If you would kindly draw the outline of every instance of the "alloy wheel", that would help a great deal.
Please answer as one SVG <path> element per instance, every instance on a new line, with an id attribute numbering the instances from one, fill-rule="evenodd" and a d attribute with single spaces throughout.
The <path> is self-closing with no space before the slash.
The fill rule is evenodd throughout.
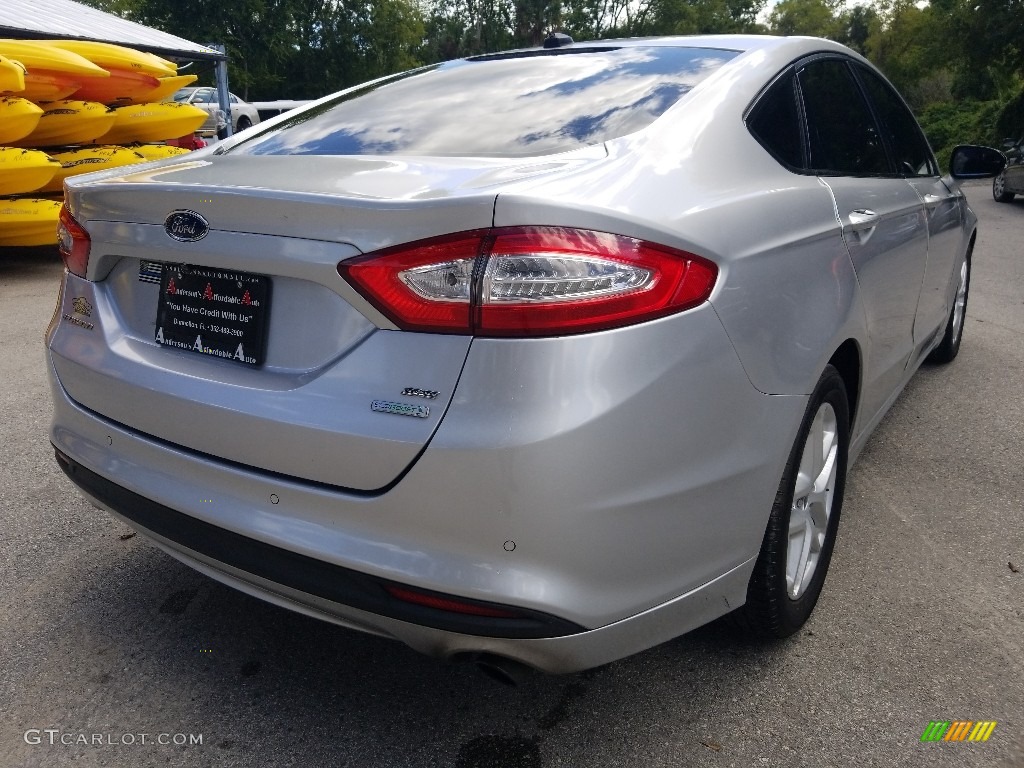
<path id="1" fill-rule="evenodd" d="M 815 415 L 805 442 L 795 483 L 789 525 L 789 538 L 787 551 L 785 576 L 788 596 L 794 600 L 800 598 L 813 577 L 821 556 L 832 511 L 839 456 L 839 433 L 836 414 L 830 403 L 823 401 Z"/>

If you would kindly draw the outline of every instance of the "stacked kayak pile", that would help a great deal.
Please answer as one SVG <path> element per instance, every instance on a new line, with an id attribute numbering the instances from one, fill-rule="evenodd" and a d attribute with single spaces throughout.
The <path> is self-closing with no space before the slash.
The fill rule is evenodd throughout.
<path id="1" fill-rule="evenodd" d="M 189 150 L 161 143 L 193 133 L 208 117 L 202 109 L 172 101 L 173 93 L 197 79 L 195 75 L 178 75 L 176 64 L 155 55 L 107 43 L 64 40 L 0 40 L 0 246 L 54 245 L 64 179 L 73 175 L 183 154 Z"/>

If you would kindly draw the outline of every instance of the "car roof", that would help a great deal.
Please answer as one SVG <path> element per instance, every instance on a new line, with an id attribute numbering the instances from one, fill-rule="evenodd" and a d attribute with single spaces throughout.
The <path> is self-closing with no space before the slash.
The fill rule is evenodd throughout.
<path id="1" fill-rule="evenodd" d="M 484 61 L 492 59 L 516 58 L 521 55 L 556 54 L 631 47 L 675 47 L 716 49 L 736 52 L 738 56 L 722 68 L 729 68 L 752 55 L 761 57 L 760 62 L 766 69 L 776 69 L 803 57 L 819 53 L 834 53 L 846 55 L 871 66 L 861 55 L 846 46 L 824 38 L 800 36 L 757 35 L 749 34 L 710 34 L 702 35 L 639 37 L 566 42 L 546 49 L 542 46 L 489 53 L 466 57 L 465 61 Z"/>
<path id="2" fill-rule="evenodd" d="M 802 51 L 810 52 L 825 49 L 847 52 L 848 48 L 825 38 L 801 36 L 789 36 L 742 34 L 707 34 L 699 35 L 637 37 L 576 41 L 549 50 L 561 50 L 658 46 L 708 48 L 745 52 L 757 50 L 788 49 L 798 53 Z M 500 52 L 507 53 L 543 50 L 542 47 Z M 468 58 L 487 58 L 491 53 Z"/>
<path id="3" fill-rule="evenodd" d="M 771 47 L 792 38 L 769 35 L 710 34 L 702 35 L 667 36 L 613 38 L 582 42 L 572 44 L 578 46 L 593 47 L 605 44 L 616 47 L 653 46 L 702 47 L 744 51 L 756 48 Z"/>

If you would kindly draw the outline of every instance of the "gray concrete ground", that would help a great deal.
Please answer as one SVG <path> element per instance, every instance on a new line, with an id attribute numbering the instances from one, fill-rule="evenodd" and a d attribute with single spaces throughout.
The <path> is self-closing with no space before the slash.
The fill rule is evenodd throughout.
<path id="1" fill-rule="evenodd" d="M 502 687 L 466 667 L 442 665 L 397 645 L 283 611 L 214 583 L 184 567 L 80 499 L 54 463 L 47 437 L 49 403 L 41 342 L 62 270 L 53 254 L 0 254 L 0 651 L 0 766 L 389 766 L 471 768 L 718 766 L 1024 766 L 1024 252 L 1024 203 L 996 205 L 982 182 L 967 188 L 981 221 L 964 347 L 952 367 L 923 367 L 877 431 L 851 476 L 840 539 L 824 595 L 809 625 L 791 640 L 762 647 L 715 624 L 635 657 L 575 677 L 533 677 L 516 689 Z M 996 720 L 998 725 L 987 743 L 920 743 L 930 720 Z"/>

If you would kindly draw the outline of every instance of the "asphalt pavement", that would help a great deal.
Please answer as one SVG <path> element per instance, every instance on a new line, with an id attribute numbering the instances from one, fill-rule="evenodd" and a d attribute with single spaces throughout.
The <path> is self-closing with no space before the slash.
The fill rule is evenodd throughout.
<path id="1" fill-rule="evenodd" d="M 57 468 L 47 436 L 50 408 L 42 335 L 54 306 L 62 266 L 53 252 L 0 252 L 0 766 L 153 766 L 494 768 L 714 766 L 962 766 L 1024 768 L 1024 202 L 994 204 L 987 182 L 965 187 L 981 220 L 963 346 L 952 366 L 923 366 L 873 436 L 849 478 L 838 544 L 823 596 L 808 626 L 789 640 L 765 645 L 745 640 L 718 623 L 625 660 L 574 677 L 530 676 L 517 688 L 502 686 L 466 666 L 439 663 L 391 641 L 360 634 L 264 604 L 192 572 L 83 500 Z M 996 721 L 987 742 L 921 742 L 930 721 Z"/>

